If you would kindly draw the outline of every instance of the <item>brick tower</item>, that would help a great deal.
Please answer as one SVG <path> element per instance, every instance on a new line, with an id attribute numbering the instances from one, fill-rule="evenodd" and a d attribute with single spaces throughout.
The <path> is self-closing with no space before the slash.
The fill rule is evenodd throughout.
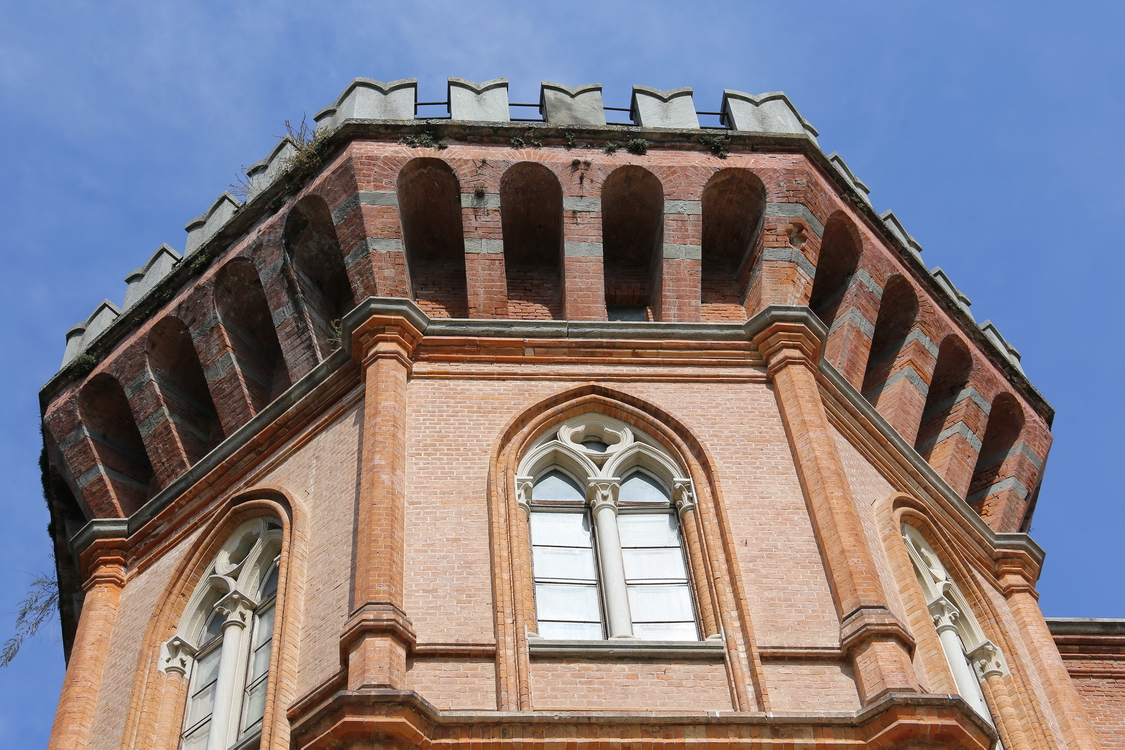
<path id="1" fill-rule="evenodd" d="M 701 128 L 691 89 L 633 88 L 628 124 L 607 124 L 600 86 L 543 83 L 539 105 L 508 104 L 507 81 L 448 80 L 448 117 L 426 117 L 413 80 L 356 80 L 318 116 L 315 138 L 288 138 L 248 171 L 245 202 L 225 194 L 190 224 L 183 255 L 165 245 L 128 277 L 123 309 L 107 301 L 68 333 L 63 367 L 41 393 L 68 670 L 49 747 L 202 749 L 743 747 L 748 748 L 1122 748 L 1121 627 L 1043 620 L 1034 586 L 1044 553 L 1026 534 L 1051 440 L 1052 409 L 1022 374 L 1018 354 L 990 323 L 976 324 L 966 299 L 940 269 L 926 270 L 919 246 L 890 212 L 877 214 L 844 161 L 819 149 L 815 132 L 783 94 L 723 93 L 720 127 Z"/>

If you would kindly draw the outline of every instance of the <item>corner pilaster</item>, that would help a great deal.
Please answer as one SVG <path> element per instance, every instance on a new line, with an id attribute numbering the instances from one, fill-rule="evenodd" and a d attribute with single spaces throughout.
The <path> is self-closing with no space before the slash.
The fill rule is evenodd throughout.
<path id="1" fill-rule="evenodd" d="M 825 564 L 841 624 L 841 646 L 853 663 L 861 699 L 867 705 L 890 692 L 918 692 L 910 658 L 914 644 L 907 630 L 890 611 L 832 433 L 820 395 L 816 372 L 827 330 L 806 307 L 769 306 L 747 323 L 747 330 L 766 363 L 798 471 L 812 524 Z"/>
<path id="2" fill-rule="evenodd" d="M 354 690 L 365 688 L 402 688 L 406 674 L 406 656 L 414 642 L 414 633 L 403 606 L 406 464 L 406 391 L 414 349 L 423 337 L 420 328 L 405 315 L 375 314 L 365 318 L 351 334 L 352 357 L 361 363 L 364 375 L 365 392 L 360 485 L 351 616 L 341 635 L 341 652 L 348 669 L 348 688 Z"/>

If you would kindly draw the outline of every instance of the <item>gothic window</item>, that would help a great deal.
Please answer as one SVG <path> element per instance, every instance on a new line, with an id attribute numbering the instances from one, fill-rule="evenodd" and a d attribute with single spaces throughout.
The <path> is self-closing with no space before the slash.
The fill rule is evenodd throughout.
<path id="1" fill-rule="evenodd" d="M 699 641 L 700 637 L 679 516 L 694 504 L 690 481 L 657 442 L 621 422 L 594 413 L 570 420 L 538 441 L 522 460 L 517 479 L 518 496 L 529 521 L 537 621 L 536 637 L 555 640 L 601 640 L 609 637 L 664 641 Z"/>
<path id="2" fill-rule="evenodd" d="M 261 517 L 242 523 L 207 568 L 192 595 L 175 636 L 165 644 L 161 669 L 190 679 L 181 733 L 180 750 L 226 750 L 237 743 L 242 748 L 256 742 L 263 722 L 271 652 L 282 534 L 279 522 Z"/>
<path id="3" fill-rule="evenodd" d="M 990 723 L 994 723 L 980 682 L 1008 673 L 1000 651 L 984 634 L 969 608 L 966 600 L 929 543 L 917 529 L 905 524 L 902 528 L 903 537 L 942 647 L 959 695 L 980 715 Z"/>

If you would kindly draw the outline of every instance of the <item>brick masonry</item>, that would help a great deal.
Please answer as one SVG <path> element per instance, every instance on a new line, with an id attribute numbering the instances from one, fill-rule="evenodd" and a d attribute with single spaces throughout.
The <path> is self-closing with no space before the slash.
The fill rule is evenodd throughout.
<path id="1" fill-rule="evenodd" d="M 262 747 L 362 747 L 374 733 L 396 747 L 448 742 L 463 724 L 479 744 L 525 731 L 491 729 L 515 716 L 541 738 L 573 719 L 625 742 L 651 741 L 651 717 L 677 717 L 661 741 L 718 736 L 765 742 L 756 720 L 817 746 L 906 747 L 926 736 L 948 746 L 988 748 L 992 730 L 952 694 L 956 689 L 900 535 L 904 521 L 925 529 L 1010 671 L 984 685 L 995 723 L 1008 748 L 1121 746 L 1111 718 L 1125 703 L 1112 657 L 1083 642 L 1059 657 L 1033 596 L 1041 557 L 1023 536 L 1050 444 L 1050 408 L 985 345 L 881 223 L 853 199 L 817 150 L 763 144 L 718 158 L 685 137 L 651 145 L 646 154 L 607 153 L 595 145 L 525 147 L 471 128 L 442 148 L 412 148 L 387 134 L 339 137 L 321 170 L 261 211 L 248 203 L 246 229 L 106 348 L 91 373 L 53 378 L 44 394 L 44 432 L 58 513 L 94 521 L 96 542 L 59 563 L 88 584 L 51 747 L 176 747 L 187 682 L 157 667 L 203 568 L 238 519 L 264 513 L 283 522 L 286 540 Z M 722 650 L 691 658 L 654 654 L 543 656 L 527 640 L 535 616 L 527 535 L 514 496 L 514 468 L 528 440 L 584 409 L 620 419 L 660 441 L 694 483 L 698 506 L 685 519 L 691 582 L 701 622 Z M 591 329 L 625 310 L 632 329 Z M 638 324 L 683 324 L 656 338 L 639 333 Z"/>

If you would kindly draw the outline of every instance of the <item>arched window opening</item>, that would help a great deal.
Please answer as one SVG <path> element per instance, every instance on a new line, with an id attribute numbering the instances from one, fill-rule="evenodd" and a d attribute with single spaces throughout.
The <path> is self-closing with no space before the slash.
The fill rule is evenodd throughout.
<path id="1" fill-rule="evenodd" d="M 545 166 L 531 162 L 522 162 L 514 165 L 504 173 L 500 185 L 501 215 L 509 317 L 521 319 L 562 319 L 563 199 L 561 185 L 553 172 Z"/>
<path id="2" fill-rule="evenodd" d="M 140 507 L 158 489 L 152 465 L 123 388 L 114 376 L 103 373 L 92 377 L 80 391 L 78 403 L 79 415 L 93 445 L 100 464 L 124 514 L 128 515 Z"/>
<path id="3" fill-rule="evenodd" d="M 249 742 L 261 732 L 270 667 L 282 537 L 281 525 L 276 520 L 261 517 L 242 523 L 206 569 L 192 595 L 175 636 L 164 645 L 161 669 L 190 678 L 181 732 L 181 750 L 225 750 L 237 742 Z"/>
<path id="4" fill-rule="evenodd" d="M 397 183 L 398 202 L 403 231 L 407 268 L 415 301 L 430 317 L 468 318 L 468 305 L 460 189 L 458 181 L 449 165 L 439 159 L 419 158 L 407 163 L 400 172 Z"/>
<path id="5" fill-rule="evenodd" d="M 146 352 L 151 372 L 164 399 L 190 464 L 196 463 L 223 439 L 222 427 L 191 337 L 185 325 L 177 318 L 170 316 L 163 319 L 153 327 L 147 337 Z"/>
<path id="6" fill-rule="evenodd" d="M 929 460 L 938 438 L 948 425 L 959 395 L 967 386 L 972 369 L 972 356 L 966 344 L 957 336 L 949 335 L 941 343 L 915 446 L 924 459 Z"/>
<path id="7" fill-rule="evenodd" d="M 745 169 L 729 168 L 715 172 L 704 189 L 701 202 L 702 218 L 701 303 L 703 320 L 744 322 L 746 315 L 742 303 L 748 259 L 761 229 L 766 199 L 765 187 L 756 175 Z"/>
<path id="8" fill-rule="evenodd" d="M 927 606 L 936 629 L 946 661 L 950 669 L 959 695 L 984 719 L 995 726 L 992 716 L 980 682 L 1007 674 L 1006 663 L 998 647 L 986 638 L 961 592 L 932 548 L 919 530 L 907 524 L 903 524 L 902 534 Z"/>
<path id="9" fill-rule="evenodd" d="M 318 196 L 308 196 L 300 201 L 287 216 L 283 234 L 284 246 L 315 338 L 323 356 L 333 347 L 333 341 L 340 337 L 336 328 L 340 319 L 356 305 L 327 202 Z"/>
<path id="10" fill-rule="evenodd" d="M 840 212 L 831 216 L 825 227 L 810 299 L 808 305 L 827 326 L 831 326 L 841 311 L 840 306 L 858 265 L 861 255 L 862 243 L 855 228 L 847 217 Z"/>
<path id="11" fill-rule="evenodd" d="M 883 384 L 891 373 L 898 354 L 905 345 L 907 337 L 914 325 L 918 311 L 917 298 L 910 284 L 904 277 L 896 276 L 885 287 L 876 323 L 862 388 L 863 393 L 873 404 L 877 402 Z"/>
<path id="12" fill-rule="evenodd" d="M 630 165 L 615 170 L 605 181 L 602 188 L 603 269 L 607 317 L 611 320 L 654 320 L 652 309 L 655 291 L 658 287 L 662 253 L 663 191 L 659 178 L 643 168 Z"/>
<path id="13" fill-rule="evenodd" d="M 257 272 L 252 262 L 244 258 L 236 258 L 225 265 L 216 276 L 214 294 L 219 319 L 227 334 L 236 363 L 243 377 L 255 413 L 259 412 L 275 398 L 291 386 L 291 382 L 268 304 Z"/>
<path id="14" fill-rule="evenodd" d="M 1024 415 L 1017 399 L 1012 394 L 1004 392 L 997 395 L 993 400 L 980 452 L 968 493 L 970 497 L 981 492 L 987 492 L 995 484 L 1005 478 L 1001 474 L 1005 462 L 1019 438 L 1024 426 Z"/>
<path id="15" fill-rule="evenodd" d="M 49 466 L 45 491 L 52 518 L 48 530 L 53 542 L 53 551 L 59 592 L 58 597 L 64 656 L 69 662 L 83 600 L 82 586 L 85 581 L 76 558 L 71 551 L 69 541 L 79 532 L 89 519 L 67 483 L 53 466 Z M 46 448 L 42 459 L 46 460 Z"/>
<path id="16" fill-rule="evenodd" d="M 696 641 L 700 636 L 679 514 L 687 511 L 693 501 L 689 480 L 681 477 L 676 463 L 649 437 L 620 422 L 600 415 L 590 414 L 570 420 L 541 439 L 524 457 L 517 480 L 529 519 L 537 618 L 537 638 L 565 640 L 600 640 L 608 638 L 632 638 L 662 641 Z M 673 504 L 673 490 L 678 487 L 678 502 Z"/>

